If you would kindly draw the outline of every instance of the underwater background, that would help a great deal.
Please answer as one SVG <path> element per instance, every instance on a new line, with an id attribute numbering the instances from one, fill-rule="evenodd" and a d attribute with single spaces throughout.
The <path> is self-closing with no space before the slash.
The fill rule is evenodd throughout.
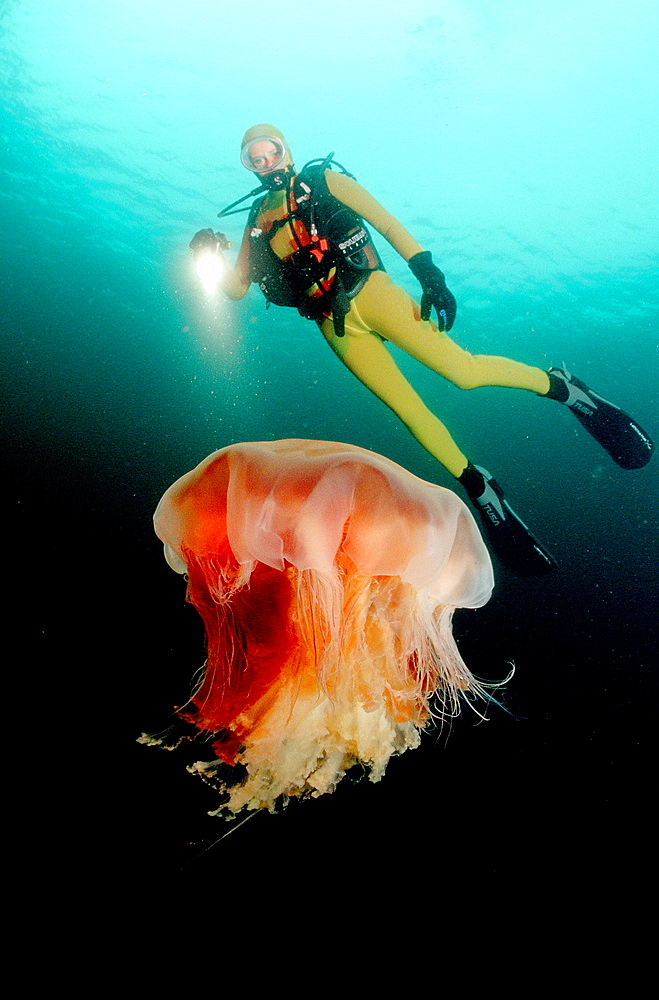
<path id="1" fill-rule="evenodd" d="M 649 0 L 528 2 L 460 0 L 311 1 L 290 11 L 261 0 L 249 5 L 183 0 L 4 0 L 0 5 L 1 253 L 5 577 L 16 599 L 7 627 L 13 708 L 22 729 L 21 754 L 34 753 L 39 819 L 31 828 L 42 864 L 84 870 L 90 885 L 180 885 L 191 893 L 221 884 L 230 897 L 247 887 L 289 891 L 296 872 L 321 871 L 356 891 L 389 864 L 400 878 L 411 858 L 418 892 L 429 869 L 435 890 L 472 890 L 482 883 L 542 899 L 587 880 L 593 889 L 628 884 L 630 864 L 645 864 L 656 757 L 657 459 L 635 473 L 619 469 L 564 408 L 526 393 L 492 387 L 463 393 L 393 349 L 400 366 L 470 457 L 496 474 L 513 505 L 557 558 L 561 571 L 538 579 L 520 579 L 496 563 L 497 588 L 485 609 L 456 613 L 458 644 L 471 671 L 494 681 L 516 671 L 485 723 L 470 711 L 390 764 L 382 783 L 344 781 L 334 794 L 254 818 L 207 851 L 226 828 L 206 815 L 216 798 L 176 757 L 135 744 L 141 730 L 155 731 L 186 698 L 204 653 L 201 626 L 152 531 L 151 516 L 164 489 L 211 451 L 237 441 L 300 437 L 344 441 L 380 452 L 423 478 L 452 489 L 453 482 L 386 408 L 340 365 L 313 325 L 291 310 L 268 309 L 256 288 L 239 304 L 207 297 L 194 276 L 187 242 L 198 229 L 217 226 L 216 212 L 255 185 L 238 160 L 240 137 L 251 124 L 270 121 L 284 132 L 300 165 L 330 152 L 433 253 L 459 303 L 453 339 L 474 353 L 503 354 L 544 368 L 560 362 L 658 436 L 657 6 Z M 390 274 L 415 296 L 419 289 L 404 262 L 375 236 Z M 220 226 L 237 247 L 245 217 L 237 215 Z"/>

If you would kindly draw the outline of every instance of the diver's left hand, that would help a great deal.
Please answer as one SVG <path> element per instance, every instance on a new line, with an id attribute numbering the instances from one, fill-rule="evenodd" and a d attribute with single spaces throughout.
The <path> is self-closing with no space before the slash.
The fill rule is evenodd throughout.
<path id="1" fill-rule="evenodd" d="M 430 251 L 424 251 L 415 255 L 408 261 L 408 265 L 422 286 L 421 317 L 424 321 L 429 319 L 432 307 L 437 311 L 439 329 L 449 331 L 453 325 L 457 311 L 457 306 L 455 298 L 447 288 L 444 274 L 432 261 L 432 255 Z"/>
<path id="2" fill-rule="evenodd" d="M 190 250 L 194 253 L 202 250 L 223 251 L 230 248 L 231 244 L 223 233 L 219 232 L 215 233 L 209 228 L 198 231 L 189 244 Z"/>

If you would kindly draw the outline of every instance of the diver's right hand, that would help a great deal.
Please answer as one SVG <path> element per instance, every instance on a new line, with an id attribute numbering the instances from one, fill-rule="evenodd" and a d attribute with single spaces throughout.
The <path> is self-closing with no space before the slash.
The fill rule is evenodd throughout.
<path id="1" fill-rule="evenodd" d="M 199 250 L 206 249 L 214 251 L 222 251 L 230 248 L 231 244 L 223 233 L 214 233 L 212 229 L 208 228 L 197 232 L 189 244 L 190 248 L 193 253 Z"/>

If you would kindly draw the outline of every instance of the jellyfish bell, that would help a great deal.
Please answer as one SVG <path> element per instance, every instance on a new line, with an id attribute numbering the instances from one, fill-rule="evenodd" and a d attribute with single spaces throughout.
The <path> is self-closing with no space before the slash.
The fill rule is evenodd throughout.
<path id="1" fill-rule="evenodd" d="M 349 444 L 295 440 L 235 444 L 215 452 L 170 487 L 159 503 L 153 522 L 171 568 L 188 576 L 188 599 L 200 612 L 206 631 L 207 659 L 202 677 L 188 704 L 176 713 L 214 752 L 215 760 L 196 763 L 191 769 L 222 790 L 225 800 L 216 812 L 231 817 L 240 810 L 273 809 L 281 798 L 329 793 L 350 767 L 361 762 L 378 781 L 392 755 L 419 745 L 420 733 L 437 714 L 457 712 L 460 699 L 486 695 L 459 655 L 450 623 L 456 607 L 478 608 L 488 601 L 493 585 L 491 561 L 471 513 L 455 493 L 422 480 L 384 457 Z M 167 744 L 165 738 L 143 737 L 143 742 Z"/>

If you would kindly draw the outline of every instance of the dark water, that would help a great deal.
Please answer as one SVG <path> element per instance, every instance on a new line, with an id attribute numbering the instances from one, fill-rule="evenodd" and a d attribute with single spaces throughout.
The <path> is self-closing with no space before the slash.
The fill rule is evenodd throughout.
<path id="1" fill-rule="evenodd" d="M 370 448 L 447 487 L 452 483 L 385 408 L 342 368 L 311 326 L 288 310 L 265 310 L 256 290 L 238 305 L 207 301 L 190 273 L 187 240 L 252 183 L 236 162 L 239 136 L 255 120 L 275 121 L 288 135 L 300 162 L 330 150 L 433 251 L 459 301 L 455 338 L 474 353 L 502 353 L 545 367 L 560 362 L 632 413 L 657 438 L 656 128 L 651 116 L 656 87 L 651 43 L 656 8 L 644 2 L 606 4 L 593 19 L 590 4 L 393 3 L 386 25 L 374 29 L 372 3 L 351 10 L 351 35 L 332 27 L 333 52 L 344 43 L 353 57 L 330 91 L 323 73 L 301 85 L 254 50 L 252 22 L 211 2 L 48 5 L 18 0 L 2 4 L 2 308 L 5 571 L 16 601 L 7 625 L 8 673 L 16 682 L 22 749 L 34 754 L 35 852 L 56 870 L 82 870 L 91 885 L 215 887 L 289 892 L 294 872 L 329 871 L 356 892 L 386 869 L 401 879 L 411 858 L 451 891 L 475 891 L 483 882 L 541 898 L 578 883 L 627 885 L 630 864 L 649 860 L 648 819 L 654 779 L 656 709 L 657 461 L 638 473 L 619 470 L 565 410 L 535 397 L 500 388 L 463 394 L 405 358 L 399 363 L 471 457 L 494 471 L 523 515 L 560 561 L 560 573 L 525 581 L 498 567 L 496 592 L 486 609 L 458 614 L 456 627 L 464 657 L 476 675 L 500 679 L 514 661 L 516 674 L 486 724 L 468 712 L 448 732 L 429 734 L 421 749 L 394 761 L 380 785 L 346 783 L 333 795 L 254 818 L 206 854 L 199 854 L 225 827 L 205 816 L 215 799 L 175 757 L 134 744 L 139 731 L 156 728 L 187 695 L 191 676 L 204 659 L 200 627 L 151 530 L 151 515 L 166 486 L 212 450 L 238 440 L 302 437 L 341 440 Z M 303 18 L 274 23 L 272 45 L 307 47 L 323 23 L 322 8 L 312 2 Z M 383 247 L 393 277 L 415 291 L 406 267 Z M 241 223 L 226 229 L 237 243 Z"/>

